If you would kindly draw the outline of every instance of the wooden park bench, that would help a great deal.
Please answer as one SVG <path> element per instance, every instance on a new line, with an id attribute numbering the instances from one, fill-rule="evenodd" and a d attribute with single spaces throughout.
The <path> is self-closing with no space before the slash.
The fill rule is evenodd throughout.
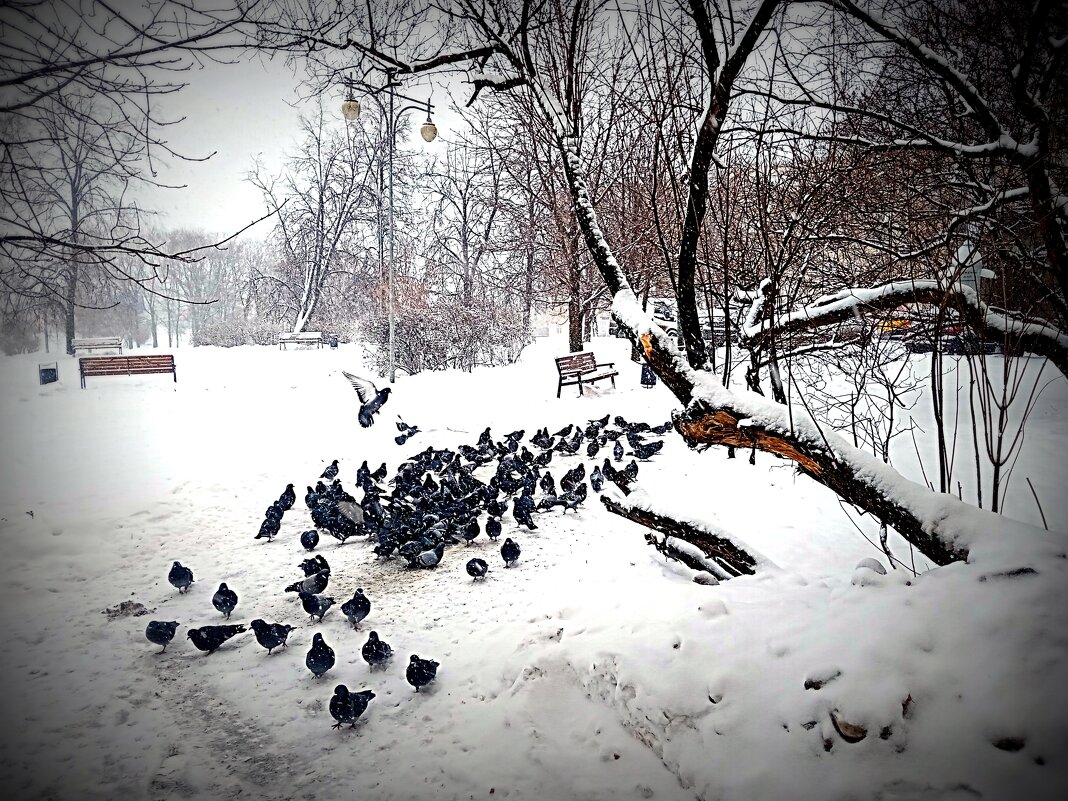
<path id="1" fill-rule="evenodd" d="M 580 396 L 584 394 L 584 385 L 607 378 L 611 378 L 613 389 L 615 386 L 615 377 L 619 373 L 613 370 L 609 372 L 598 372 L 601 368 L 614 367 L 614 363 L 596 363 L 594 355 L 589 352 L 579 352 L 555 359 L 559 377 L 557 396 L 559 399 L 563 385 L 579 385 Z"/>
<path id="2" fill-rule="evenodd" d="M 322 348 L 323 342 L 322 332 L 301 332 L 299 333 L 279 333 L 278 338 L 279 349 L 283 349 L 288 344 L 300 344 L 315 345 Z"/>
<path id="3" fill-rule="evenodd" d="M 74 357 L 87 354 L 91 354 L 95 351 L 117 351 L 120 355 L 122 351 L 122 339 L 119 337 L 99 337 L 97 338 L 77 338 L 72 340 L 72 348 Z"/>
<path id="4" fill-rule="evenodd" d="M 161 354 L 159 355 L 142 355 L 81 357 L 79 361 L 82 388 L 86 388 L 86 377 L 172 373 L 176 382 L 176 368 L 173 354 Z"/>

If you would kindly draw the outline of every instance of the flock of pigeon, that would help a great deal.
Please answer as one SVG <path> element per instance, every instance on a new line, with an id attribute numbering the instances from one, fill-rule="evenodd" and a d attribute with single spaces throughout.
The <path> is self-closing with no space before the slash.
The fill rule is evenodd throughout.
<path id="1" fill-rule="evenodd" d="M 372 542 L 376 559 L 390 560 L 399 556 L 408 569 L 435 569 L 451 547 L 475 542 L 483 532 L 494 543 L 503 532 L 505 515 L 510 512 L 517 528 L 538 529 L 534 517 L 556 508 L 574 511 L 587 499 L 587 469 L 582 460 L 562 473 L 558 485 L 549 467 L 581 453 L 594 460 L 604 449 L 612 454 L 588 471 L 588 485 L 598 493 L 610 481 L 626 494 L 638 475 L 638 460 L 647 460 L 660 451 L 664 441 L 643 438 L 667 433 L 670 423 L 655 427 L 615 417 L 611 428 L 608 415 L 585 426 L 569 425 L 552 435 L 541 428 L 523 445 L 525 431 L 514 431 L 497 442 L 485 428 L 475 445 L 461 445 L 457 450 L 428 448 L 402 463 L 389 481 L 385 463 L 372 472 L 365 460 L 356 472 L 354 482 L 363 496 L 358 502 L 340 483 L 338 459 L 326 468 L 314 486 L 308 486 L 304 501 L 315 527 L 300 534 L 300 545 L 309 553 L 317 547 L 322 533 L 343 544 L 357 536 Z M 295 594 L 313 623 L 320 623 L 337 600 L 324 594 L 331 580 L 331 568 L 322 553 L 299 563 L 304 576 L 283 589 Z M 336 687 L 329 706 L 335 729 L 346 723 L 353 727 L 375 695 L 370 689 L 353 693 L 343 684 Z M 189 629 L 188 637 L 197 649 L 210 654 L 231 638 L 247 631 L 245 624 L 226 624 Z M 297 627 L 256 618 L 250 624 L 257 641 L 269 654 L 286 647 L 289 634 Z M 272 540 L 280 532 L 282 517 L 297 504 L 293 484 L 267 509 L 257 539 Z M 335 665 L 335 653 L 318 631 L 306 656 L 306 666 L 318 680 Z M 435 680 L 439 662 L 412 654 L 405 675 L 416 692 Z M 387 665 L 394 650 L 372 630 L 360 651 L 371 671 Z M 339 607 L 355 631 L 371 611 L 371 602 L 360 588 Z M 180 625 L 175 621 L 150 621 L 146 638 L 166 650 Z M 228 620 L 239 602 L 237 593 L 223 582 L 212 597 L 212 606 Z M 181 593 L 187 593 L 194 580 L 191 569 L 174 561 L 167 581 Z M 499 549 L 505 568 L 513 567 L 521 556 L 520 544 L 508 536 Z M 476 581 L 485 579 L 490 565 L 477 556 L 466 561 L 466 572 Z M 418 433 L 418 428 L 398 421 L 398 444 Z M 634 457 L 626 466 L 616 468 L 626 454 Z"/>

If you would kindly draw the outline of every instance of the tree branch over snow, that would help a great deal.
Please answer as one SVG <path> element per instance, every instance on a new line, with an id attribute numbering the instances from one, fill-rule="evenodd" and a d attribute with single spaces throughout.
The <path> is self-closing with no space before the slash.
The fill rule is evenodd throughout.
<path id="1" fill-rule="evenodd" d="M 641 491 L 635 490 L 622 503 L 604 495 L 599 498 L 608 511 L 644 526 L 660 531 L 669 538 L 680 540 L 699 549 L 701 554 L 685 554 L 691 558 L 684 558 L 685 549 L 677 546 L 672 547 L 673 555 L 688 564 L 691 568 L 712 573 L 717 579 L 724 580 L 738 576 L 755 574 L 759 567 L 769 565 L 769 561 L 741 542 L 736 537 L 709 523 L 680 519 L 654 507 L 650 498 Z"/>
<path id="2" fill-rule="evenodd" d="M 857 311 L 890 311 L 902 305 L 921 303 L 953 308 L 965 323 L 981 337 L 1008 335 L 1012 341 L 1025 351 L 1047 357 L 1064 375 L 1068 377 L 1068 334 L 1044 321 L 1028 320 L 1007 312 L 991 310 L 970 287 L 959 285 L 948 289 L 933 280 L 912 280 L 894 282 L 870 288 L 846 288 L 821 298 L 806 306 L 752 325 L 743 324 L 741 331 L 744 337 L 755 345 L 766 339 L 778 339 L 787 334 L 813 330 L 845 321 L 854 317 Z"/>

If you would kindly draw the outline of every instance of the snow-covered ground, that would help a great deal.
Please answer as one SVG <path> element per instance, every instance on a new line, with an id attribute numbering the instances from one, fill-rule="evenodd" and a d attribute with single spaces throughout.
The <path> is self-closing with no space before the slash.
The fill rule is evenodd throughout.
<path id="1" fill-rule="evenodd" d="M 832 494 L 762 453 L 754 467 L 719 450 L 692 453 L 671 433 L 662 454 L 642 465 L 638 484 L 663 506 L 733 531 L 778 566 L 709 588 L 647 546 L 640 527 L 608 515 L 593 496 L 578 514 L 545 513 L 533 533 L 504 522 L 524 551 L 511 570 L 486 538 L 449 550 L 437 571 L 407 571 L 399 560 L 377 563 L 368 545 L 325 538 L 318 548 L 334 568 L 328 593 L 342 600 L 362 586 L 374 608 L 356 633 L 336 608 L 314 625 L 283 587 L 300 576 L 298 533 L 311 525 L 302 494 L 334 457 L 348 487 L 361 460 L 390 467 L 422 449 L 472 443 L 488 424 L 498 438 L 514 429 L 556 428 L 609 414 L 657 424 L 667 419 L 674 400 L 662 386 L 643 390 L 624 341 L 599 338 L 593 350 L 623 369 L 617 390 L 603 384 L 582 399 L 572 387 L 557 401 L 553 357 L 566 349 L 560 340 L 540 340 L 512 367 L 402 377 L 373 429 L 355 425 L 356 397 L 339 371 L 361 372 L 359 350 L 178 349 L 178 383 L 167 376 L 96 378 L 80 390 L 75 360 L 60 358 L 60 384 L 37 386 L 37 354 L 0 360 L 0 531 L 5 567 L 0 593 L 3 736 L 0 748 L 0 786 L 16 799 L 329 798 L 388 799 L 865 799 L 1064 798 L 1068 792 L 1068 566 L 1058 559 L 1024 575 L 1003 576 L 1013 564 L 955 564 L 906 583 L 900 569 L 883 578 L 853 570 L 860 559 L 882 555 L 857 530 Z M 1018 472 L 1031 477 L 1052 530 L 1067 530 L 1068 393 L 1062 380 L 1048 389 L 1035 413 Z M 249 632 L 205 657 L 184 636 L 190 627 L 221 622 L 210 595 L 224 581 L 240 595 L 234 622 L 260 617 L 299 625 L 288 650 L 267 656 Z M 378 694 L 355 730 L 332 731 L 327 704 L 336 683 Z M 253 540 L 265 509 L 291 481 L 299 496 L 274 543 Z M 339 656 L 335 668 L 317 682 L 303 665 L 313 632 L 320 631 Z M 438 680 L 424 693 L 413 693 L 403 674 L 410 653 L 440 661 Z M 398 654 L 387 670 L 370 674 L 359 650 L 373 628 Z M 143 637 L 148 619 L 180 621 L 175 642 L 162 654 Z M 193 568 L 197 583 L 181 596 L 165 579 L 174 559 Z M 487 582 L 472 583 L 463 563 L 477 553 L 492 564 Z M 109 618 L 102 610 L 128 600 L 144 604 L 149 616 Z M 847 743 L 832 726 L 831 714 L 868 731 L 862 742 Z M 393 442 L 397 414 L 424 430 L 403 447 Z M 1021 500 L 1012 509 L 1035 524 L 1038 514 Z M 875 525 L 852 516 L 873 540 Z M 891 542 L 907 561 L 907 544 Z"/>

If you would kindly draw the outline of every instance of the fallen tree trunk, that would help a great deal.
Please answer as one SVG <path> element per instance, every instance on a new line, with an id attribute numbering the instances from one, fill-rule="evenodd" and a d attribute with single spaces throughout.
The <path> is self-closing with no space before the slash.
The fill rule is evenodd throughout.
<path id="1" fill-rule="evenodd" d="M 753 575 L 760 564 L 769 564 L 767 560 L 741 544 L 721 530 L 714 531 L 707 525 L 692 521 L 679 520 L 648 508 L 648 500 L 644 493 L 633 493 L 623 504 L 603 495 L 599 498 L 608 511 L 644 526 L 657 530 L 665 535 L 696 547 L 703 554 L 703 558 L 669 542 L 650 542 L 659 550 L 666 548 L 672 551 L 668 555 L 678 559 L 693 569 L 712 573 L 717 579 L 725 580 L 742 575 Z"/>

